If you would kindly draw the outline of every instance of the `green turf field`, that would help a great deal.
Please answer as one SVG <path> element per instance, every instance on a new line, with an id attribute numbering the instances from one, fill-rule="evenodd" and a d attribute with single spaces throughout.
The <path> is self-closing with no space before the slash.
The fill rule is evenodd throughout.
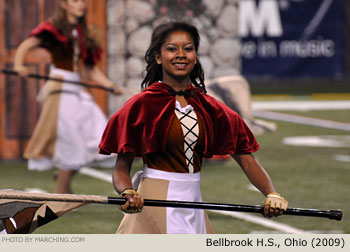
<path id="1" fill-rule="evenodd" d="M 339 222 L 322 218 L 287 216 L 283 216 L 273 220 L 301 230 L 319 233 L 350 233 L 350 163 L 334 160 L 335 155 L 350 155 L 349 148 L 312 147 L 290 146 L 282 144 L 282 138 L 289 136 L 337 135 L 342 136 L 349 135 L 350 132 L 282 122 L 276 122 L 278 127 L 276 132 L 256 136 L 262 148 L 255 155 L 263 165 L 273 179 L 277 191 L 287 199 L 290 207 L 326 209 L 343 209 L 343 220 Z M 261 193 L 248 188 L 249 182 L 242 171 L 234 161 L 229 161 L 221 164 L 206 161 L 202 173 L 202 191 L 204 200 L 210 202 L 219 202 L 237 204 L 260 204 L 264 199 Z M 122 217 L 121 213 L 116 206 L 91 204 L 79 208 L 36 230 L 35 233 L 77 233 L 84 234 L 91 233 L 95 234 L 114 233 Z M 9 188 L 23 190 L 27 188 L 40 188 L 49 192 L 53 192 L 54 184 L 53 176 L 54 170 L 42 172 L 27 171 L 25 163 L 15 163 L 1 162 L 0 167 L 0 189 Z M 216 233 L 244 233 L 261 232 L 266 233 L 273 232 L 282 233 L 277 230 L 235 218 L 214 213 L 208 213 Z M 78 194 L 92 194 L 112 196 L 116 196 L 111 184 L 79 173 L 75 178 L 73 184 L 73 190 Z M 299 115 L 344 122 L 350 122 L 349 111 L 339 111 L 287 112 Z M 133 171 L 141 168 L 141 162 L 136 162 Z M 104 169 L 102 171 L 111 173 L 111 170 Z"/>

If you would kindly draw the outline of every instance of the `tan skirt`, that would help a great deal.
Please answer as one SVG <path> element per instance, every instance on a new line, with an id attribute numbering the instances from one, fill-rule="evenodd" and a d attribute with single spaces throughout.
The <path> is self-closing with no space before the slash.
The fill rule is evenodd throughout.
<path id="1" fill-rule="evenodd" d="M 208 217 L 205 211 L 200 209 L 194 209 L 162 207 L 145 207 L 141 213 L 133 214 L 125 214 L 123 219 L 117 231 L 118 234 L 161 234 L 190 233 L 194 234 L 213 233 Z M 201 201 L 200 186 L 200 173 L 189 174 L 166 172 L 148 168 L 144 168 L 138 191 L 145 199 L 174 200 L 183 201 Z"/>

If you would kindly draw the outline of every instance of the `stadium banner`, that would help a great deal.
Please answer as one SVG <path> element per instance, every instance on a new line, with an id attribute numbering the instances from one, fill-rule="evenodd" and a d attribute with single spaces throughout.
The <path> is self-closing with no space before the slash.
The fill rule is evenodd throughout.
<path id="1" fill-rule="evenodd" d="M 342 11 L 343 1 L 339 0 L 285 0 L 281 1 L 273 0 L 240 0 L 240 35 L 242 39 L 241 55 L 242 63 L 242 75 L 249 77 L 264 77 L 264 76 L 293 78 L 297 77 L 312 77 L 317 78 L 321 77 L 334 78 L 342 76 L 342 31 L 343 15 Z"/>

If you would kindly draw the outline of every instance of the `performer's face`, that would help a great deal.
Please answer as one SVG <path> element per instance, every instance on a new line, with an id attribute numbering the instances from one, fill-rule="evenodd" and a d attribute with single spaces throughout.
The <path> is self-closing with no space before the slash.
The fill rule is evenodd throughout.
<path id="1" fill-rule="evenodd" d="M 86 0 L 65 0 L 67 1 L 62 1 L 62 7 L 66 10 L 67 16 L 68 20 L 75 19 L 82 17 L 85 14 L 87 6 Z"/>
<path id="2" fill-rule="evenodd" d="M 171 85 L 171 80 L 182 80 L 186 81 L 189 80 L 192 71 L 195 65 L 196 61 L 196 54 L 195 45 L 193 40 L 190 34 L 184 31 L 173 31 L 167 38 L 162 46 L 160 55 L 156 54 L 156 60 L 158 64 L 162 64 L 163 76 L 163 81 Z"/>

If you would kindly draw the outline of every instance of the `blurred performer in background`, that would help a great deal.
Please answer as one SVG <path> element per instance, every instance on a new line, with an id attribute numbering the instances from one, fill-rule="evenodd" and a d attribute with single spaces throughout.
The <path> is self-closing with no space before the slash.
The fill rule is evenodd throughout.
<path id="1" fill-rule="evenodd" d="M 55 167 L 59 169 L 58 175 L 56 179 L 55 193 L 71 193 L 71 181 L 72 177 L 80 167 L 99 161 L 108 166 L 113 166 L 114 162 L 111 158 L 107 161 L 103 155 L 98 154 L 98 144 L 107 121 L 106 116 L 90 95 L 82 86 L 65 83 L 65 80 L 79 81 L 81 72 L 87 73 L 89 78 L 105 87 L 113 88 L 116 94 L 121 94 L 124 90 L 110 80 L 96 67 L 101 55 L 101 49 L 89 32 L 86 21 L 87 4 L 86 0 L 61 0 L 53 16 L 46 22 L 39 24 L 19 46 L 15 55 L 14 70 L 22 76 L 28 75 L 28 69 L 23 65 L 27 52 L 36 47 L 42 47 L 48 50 L 51 55 L 52 63 L 50 70 L 50 77 L 62 79 L 62 82 L 56 81 L 48 81 L 39 93 L 38 98 L 42 105 L 39 119 L 24 154 L 25 158 L 29 159 L 28 166 L 30 170 L 43 170 Z"/>
<path id="2" fill-rule="evenodd" d="M 100 145 L 100 153 L 106 154 L 117 153 L 118 157 L 113 176 L 114 187 L 127 201 L 120 209 L 126 213 L 117 231 L 119 233 L 209 233 L 213 232 L 205 210 L 195 209 L 147 207 L 143 209 L 143 198 L 182 201 L 202 201 L 200 187 L 202 159 L 216 155 L 231 154 L 244 171 L 251 182 L 265 195 L 264 208 L 264 215 L 268 217 L 282 215 L 289 203 L 277 193 L 269 176 L 252 154 L 260 148 L 254 136 L 239 114 L 207 94 L 204 82 L 204 73 L 199 59 L 197 55 L 200 37 L 196 28 L 190 24 L 174 22 L 157 26 L 152 35 L 151 44 L 146 53 L 146 75 L 142 83 L 143 92 L 134 96 L 119 110 L 111 118 L 104 132 Z M 140 179 L 134 178 L 135 182 L 140 181 L 139 186 L 130 179 L 130 171 L 135 156 L 142 156 L 144 164 Z"/>
<path id="3" fill-rule="evenodd" d="M 231 75 L 229 76 L 224 76 L 211 79 L 206 81 L 206 85 L 208 94 L 219 100 L 239 114 L 253 133 L 256 135 L 260 135 L 269 132 L 275 131 L 277 127 L 275 123 L 253 118 L 251 103 L 251 96 L 250 87 L 248 82 L 243 76 L 237 75 Z M 230 159 L 229 155 L 216 155 L 208 160 L 215 161 L 224 161 Z"/>
<path id="4" fill-rule="evenodd" d="M 210 95 L 224 103 L 239 114 L 244 120 L 249 127 L 255 135 L 260 135 L 267 132 L 272 132 L 276 130 L 276 124 L 272 122 L 268 122 L 263 120 L 254 119 L 252 112 L 251 103 L 251 94 L 249 84 L 247 80 L 243 76 L 235 75 L 225 76 L 211 79 L 206 81 L 206 85 L 209 96 Z"/>

